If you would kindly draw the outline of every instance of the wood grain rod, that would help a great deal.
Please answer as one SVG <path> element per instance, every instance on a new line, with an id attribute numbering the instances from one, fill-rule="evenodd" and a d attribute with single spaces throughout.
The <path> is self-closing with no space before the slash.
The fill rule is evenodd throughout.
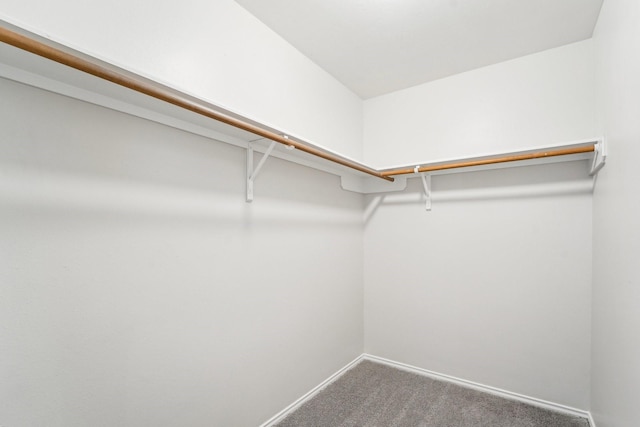
<path id="1" fill-rule="evenodd" d="M 0 41 L 18 48 L 124 87 L 231 126 L 287 146 L 292 146 L 299 150 L 340 165 L 389 181 L 393 181 L 393 176 L 415 173 L 415 167 L 409 166 L 381 171 L 305 144 L 218 111 L 205 103 L 182 96 L 157 83 L 151 83 L 138 76 L 131 76 L 119 71 L 100 65 L 99 60 L 85 59 L 0 26 Z M 531 153 L 474 160 L 452 162 L 434 165 L 426 165 L 418 168 L 418 173 L 511 162 L 591 152 L 595 151 L 595 144 L 581 147 L 540 151 Z"/>
<path id="2" fill-rule="evenodd" d="M 0 41 L 18 48 L 124 87 L 234 127 L 287 146 L 292 146 L 299 150 L 349 168 L 389 181 L 394 181 L 392 177 L 383 174 L 377 170 L 305 144 L 263 128 L 217 111 L 204 103 L 195 101 L 176 94 L 167 88 L 157 83 L 150 83 L 141 78 L 137 78 L 118 71 L 107 68 L 99 64 L 98 60 L 92 61 L 61 50 L 0 26 Z"/>
<path id="3" fill-rule="evenodd" d="M 426 165 L 418 168 L 418 173 L 426 172 L 430 172 L 443 170 L 486 165 L 536 159 L 559 156 L 592 152 L 594 151 L 596 145 L 589 145 L 587 146 L 553 150 L 549 150 L 523 154 L 505 156 L 486 159 L 459 161 L 434 165 Z M 394 176 L 415 173 L 415 167 L 403 167 L 401 168 L 387 170 L 380 172 L 384 176 Z"/>

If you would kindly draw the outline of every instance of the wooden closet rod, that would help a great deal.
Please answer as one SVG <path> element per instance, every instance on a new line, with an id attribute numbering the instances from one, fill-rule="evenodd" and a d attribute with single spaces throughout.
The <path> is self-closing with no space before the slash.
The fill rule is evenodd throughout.
<path id="1" fill-rule="evenodd" d="M 380 173 L 384 176 L 393 176 L 426 172 L 430 172 L 451 169 L 494 164 L 535 159 L 574 154 L 593 152 L 595 149 L 595 144 L 573 148 L 550 150 L 536 152 L 524 154 L 510 155 L 485 159 L 452 162 L 433 165 L 428 165 L 417 167 L 404 167 L 384 170 Z"/>
<path id="2" fill-rule="evenodd" d="M 377 170 L 362 164 L 289 138 L 285 136 L 216 110 L 212 105 L 178 93 L 163 85 L 113 67 L 104 66 L 100 60 L 90 57 L 86 59 L 75 54 L 63 51 L 47 44 L 0 26 L 0 41 L 18 48 L 124 87 L 248 132 L 341 165 L 388 181 L 394 181 L 393 176 L 485 165 L 591 152 L 595 151 L 595 144 L 575 148 L 553 149 L 524 154 L 510 155 L 483 159 L 459 161 L 415 167 L 409 166 L 383 170 Z"/>
<path id="3" fill-rule="evenodd" d="M 356 162 L 302 143 L 220 112 L 204 102 L 191 99 L 175 93 L 168 88 L 158 83 L 151 83 L 144 78 L 113 69 L 100 65 L 100 61 L 94 58 L 85 59 L 71 53 L 66 52 L 0 26 L 0 41 L 18 48 L 124 87 L 174 105 L 226 124 L 287 146 L 292 146 L 299 150 L 324 159 L 370 175 L 390 181 L 395 180 L 391 177 L 384 175 L 379 171 Z"/>

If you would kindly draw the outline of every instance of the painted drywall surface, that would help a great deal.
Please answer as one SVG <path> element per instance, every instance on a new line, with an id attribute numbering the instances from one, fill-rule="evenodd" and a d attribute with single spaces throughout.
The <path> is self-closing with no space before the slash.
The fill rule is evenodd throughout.
<path id="1" fill-rule="evenodd" d="M 420 180 L 412 179 L 404 193 L 367 197 L 365 236 L 365 352 L 452 376 L 584 410 L 588 409 L 589 395 L 591 281 L 591 197 L 585 161 L 515 169 L 509 169 L 432 177 L 433 203 L 431 212 L 426 213 Z"/>
<path id="2" fill-rule="evenodd" d="M 7 0 L 2 3 L 0 18 L 138 73 L 142 74 L 291 134 L 357 159 L 362 158 L 362 101 L 331 76 L 305 57 L 232 0 L 187 0 L 179 2 L 167 0 L 151 0 L 103 2 L 80 0 L 49 1 L 43 0 Z"/>
<path id="3" fill-rule="evenodd" d="M 602 110 L 601 119 L 609 150 L 607 165 L 600 174 L 594 197 L 594 274 L 593 301 L 593 378 L 591 410 L 598 427 L 621 427 L 640 425 L 640 413 L 637 408 L 640 394 L 640 308 L 640 274 L 637 269 L 640 252 L 640 202 L 638 198 L 638 185 L 640 174 L 636 160 L 640 155 L 640 35 L 640 4 L 636 1 L 604 1 L 594 36 L 597 69 L 598 105 Z"/>
<path id="4" fill-rule="evenodd" d="M 244 203 L 244 150 L 0 79 L 0 236 L 0 424 L 8 426 L 255 426 L 262 423 L 362 353 L 362 196 L 340 190 L 339 178 L 275 159 L 268 160 L 256 184 L 254 204 Z"/>
<path id="5" fill-rule="evenodd" d="M 364 160 L 379 168 L 409 164 L 506 152 L 558 144 L 596 136 L 593 79 L 593 57 L 591 40 L 580 42 L 464 73 L 368 100 L 364 104 Z"/>

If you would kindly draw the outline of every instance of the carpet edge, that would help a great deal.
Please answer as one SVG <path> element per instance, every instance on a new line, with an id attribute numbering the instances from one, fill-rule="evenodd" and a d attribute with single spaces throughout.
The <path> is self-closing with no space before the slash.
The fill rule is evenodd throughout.
<path id="1" fill-rule="evenodd" d="M 288 415 L 297 409 L 309 400 L 316 396 L 322 390 L 335 381 L 345 373 L 356 365 L 361 361 L 365 359 L 366 354 L 363 353 L 323 381 L 304 395 L 279 412 L 258 427 L 270 427 L 281 421 L 283 419 Z"/>
<path id="2" fill-rule="evenodd" d="M 578 416 L 587 419 L 591 427 L 595 427 L 591 413 L 587 411 L 529 396 L 490 386 L 425 369 L 388 359 L 366 353 L 361 356 L 362 359 L 380 363 L 403 370 L 458 385 L 463 387 L 470 388 L 490 394 L 499 396 L 507 399 L 519 401 L 527 404 L 570 415 Z"/>

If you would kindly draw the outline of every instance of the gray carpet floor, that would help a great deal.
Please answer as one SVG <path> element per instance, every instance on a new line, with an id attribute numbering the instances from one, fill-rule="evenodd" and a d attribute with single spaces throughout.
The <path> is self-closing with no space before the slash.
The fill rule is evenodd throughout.
<path id="1" fill-rule="evenodd" d="M 369 361 L 362 361 L 280 422 L 276 427 L 459 427 L 590 427 L 586 419 L 548 410 L 419 375 Z"/>

